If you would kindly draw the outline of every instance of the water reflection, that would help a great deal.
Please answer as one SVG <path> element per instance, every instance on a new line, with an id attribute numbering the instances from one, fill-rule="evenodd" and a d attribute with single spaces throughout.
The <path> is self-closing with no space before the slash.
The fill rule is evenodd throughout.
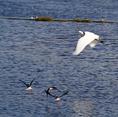
<path id="1" fill-rule="evenodd" d="M 72 107 L 75 112 L 74 116 L 72 117 L 91 117 L 92 116 L 93 106 L 93 102 L 89 100 L 77 100 L 73 102 Z"/>

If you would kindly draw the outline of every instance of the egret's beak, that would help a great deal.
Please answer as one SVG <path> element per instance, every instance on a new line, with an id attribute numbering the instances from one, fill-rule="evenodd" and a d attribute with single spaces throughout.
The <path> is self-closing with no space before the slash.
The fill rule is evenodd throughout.
<path id="1" fill-rule="evenodd" d="M 99 42 L 104 44 L 104 41 L 103 40 L 99 40 L 101 41 Z"/>
<path id="2" fill-rule="evenodd" d="M 99 38 L 99 42 L 103 44 L 104 44 L 104 40 L 103 42 L 102 38 Z"/>
<path id="3" fill-rule="evenodd" d="M 100 39 L 100 43 L 104 44 L 104 41 Z"/>

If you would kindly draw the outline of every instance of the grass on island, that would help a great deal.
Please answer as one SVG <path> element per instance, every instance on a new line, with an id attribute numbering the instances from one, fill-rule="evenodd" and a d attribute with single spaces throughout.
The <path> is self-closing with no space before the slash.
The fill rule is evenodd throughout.
<path id="1" fill-rule="evenodd" d="M 37 21 L 54 21 L 63 22 L 67 22 L 71 21 L 72 22 L 87 22 L 88 23 L 93 21 L 89 19 L 82 19 L 78 18 L 72 19 L 55 19 L 51 17 L 47 17 L 43 16 L 44 17 L 35 17 L 34 20 Z"/>
<path id="2" fill-rule="evenodd" d="M 81 19 L 83 18 L 79 18 L 67 19 L 58 19 L 48 16 L 39 16 L 27 18 L 25 17 L 12 17 L 0 16 L 0 19 L 4 19 L 15 20 L 30 20 L 39 21 L 54 22 L 76 22 L 80 23 L 78 22 L 83 23 L 118 23 L 118 21 L 114 21 L 106 20 L 102 18 L 98 20 L 91 19 L 85 18 Z"/>
<path id="3" fill-rule="evenodd" d="M 53 18 L 51 17 L 37 17 L 33 19 L 36 21 L 53 21 Z"/>

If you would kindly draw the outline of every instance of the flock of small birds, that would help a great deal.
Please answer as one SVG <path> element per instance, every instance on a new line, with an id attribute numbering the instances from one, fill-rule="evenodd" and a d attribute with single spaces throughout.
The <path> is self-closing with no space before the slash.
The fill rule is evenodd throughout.
<path id="1" fill-rule="evenodd" d="M 92 48 L 95 47 L 98 42 L 103 43 L 103 42 L 100 37 L 100 36 L 94 33 L 86 31 L 79 31 L 79 32 L 81 36 L 82 37 L 78 40 L 76 48 L 74 52 L 73 51 L 73 55 L 78 55 L 84 50 L 87 45 L 88 45 Z M 48 96 L 49 96 L 53 97 L 56 101 L 60 101 L 62 97 L 68 94 L 70 92 L 68 91 L 62 91 L 56 87 L 54 86 L 50 87 L 48 87 L 45 91 L 45 92 L 48 98 Z M 20 80 L 26 87 L 26 90 L 32 90 L 32 85 L 35 79 L 33 79 L 29 84 L 24 81 Z M 57 95 L 52 93 L 52 90 L 55 90 L 61 93 L 61 95 Z"/>
<path id="2" fill-rule="evenodd" d="M 56 102 L 57 101 L 60 101 L 62 97 L 68 94 L 70 92 L 68 91 L 63 91 L 59 90 L 56 86 L 51 86 L 53 87 L 48 87 L 45 91 L 45 92 L 48 98 L 48 96 L 50 96 L 54 98 Z M 34 78 L 33 81 L 32 79 L 30 83 L 26 83 L 25 81 L 19 80 L 20 81 L 26 86 L 26 89 L 24 90 L 31 91 L 32 89 L 32 85 L 35 80 Z M 55 90 L 61 93 L 61 95 L 56 95 L 52 93 L 52 90 Z"/>

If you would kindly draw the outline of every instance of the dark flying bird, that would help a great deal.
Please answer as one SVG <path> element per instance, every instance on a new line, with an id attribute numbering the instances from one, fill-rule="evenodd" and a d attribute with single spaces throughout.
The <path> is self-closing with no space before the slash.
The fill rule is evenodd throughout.
<path id="1" fill-rule="evenodd" d="M 32 86 L 31 88 L 33 82 L 34 82 L 35 79 L 33 79 L 29 84 L 24 81 L 20 80 L 24 85 L 25 83 L 26 88 L 27 86 L 26 90 L 32 90 Z"/>
<path id="2" fill-rule="evenodd" d="M 50 92 L 53 90 L 58 90 L 57 87 L 53 86 L 51 87 L 50 87 L 46 90 L 45 91 L 47 95 L 47 98 L 49 94 L 50 96 Z"/>
<path id="3" fill-rule="evenodd" d="M 56 101 L 60 101 L 62 99 L 60 98 L 68 94 L 70 92 L 68 91 L 65 92 L 61 95 L 60 96 L 54 95 L 49 92 L 49 95 L 55 98 Z"/>

